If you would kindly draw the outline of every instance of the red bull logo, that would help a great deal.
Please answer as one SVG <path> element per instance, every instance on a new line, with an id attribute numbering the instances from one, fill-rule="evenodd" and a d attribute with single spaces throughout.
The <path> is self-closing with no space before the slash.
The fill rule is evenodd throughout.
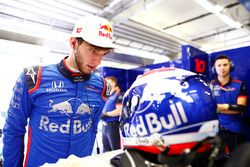
<path id="1" fill-rule="evenodd" d="M 54 104 L 53 100 L 50 100 L 50 104 L 48 105 L 52 108 L 47 112 L 51 113 L 59 111 L 62 114 L 66 114 L 68 116 L 73 113 L 73 111 L 72 107 L 70 103 L 70 101 L 74 103 L 79 102 L 77 103 L 81 103 L 80 104 L 77 109 L 76 112 L 77 115 L 83 115 L 87 114 L 91 115 L 91 111 L 88 105 L 82 102 L 81 99 L 75 98 L 71 98 L 67 100 L 59 103 Z"/>
<path id="2" fill-rule="evenodd" d="M 99 36 L 105 37 L 110 39 L 111 41 L 112 39 L 112 34 L 111 36 L 112 30 L 112 29 L 110 25 L 104 25 L 100 24 L 99 32 Z"/>
<path id="3" fill-rule="evenodd" d="M 104 25 L 100 24 L 100 28 L 98 29 L 104 30 L 110 33 L 112 32 L 112 29 L 110 25 Z"/>
<path id="4" fill-rule="evenodd" d="M 68 114 L 73 113 L 72 108 L 69 102 L 67 101 L 65 101 L 57 104 L 51 105 L 52 108 L 47 112 L 51 113 L 49 112 L 54 112 L 58 111 L 63 114 L 70 115 Z"/>
<path id="5" fill-rule="evenodd" d="M 87 132 L 92 126 L 92 120 L 90 117 L 89 119 L 84 121 L 80 120 L 75 120 L 67 119 L 67 121 L 63 123 L 59 122 L 61 123 L 51 121 L 51 118 L 50 118 L 46 116 L 41 116 L 39 129 L 41 129 L 41 130 L 53 133 L 57 133 L 59 132 L 63 134 L 70 134 L 68 133 L 78 134 Z M 70 130 L 72 125 L 73 129 L 72 133 Z"/>
<path id="6" fill-rule="evenodd" d="M 78 134 L 87 132 L 91 127 L 92 126 L 92 122 L 91 111 L 88 105 L 84 103 L 81 99 L 77 98 L 70 98 L 70 99 L 58 103 L 54 103 L 54 101 L 50 99 L 49 106 L 51 107 L 49 111 L 47 112 L 52 114 L 57 112 L 61 114 L 64 114 L 70 117 L 74 114 L 73 120 L 71 119 L 64 120 L 63 122 L 54 119 L 54 116 L 51 117 L 42 115 L 40 119 L 40 124 L 39 129 L 49 132 L 57 133 L 58 132 L 65 134 L 66 133 L 71 133 L 70 129 L 72 125 L 73 129 L 73 134 Z M 83 118 L 85 119 L 78 117 L 81 115 L 87 115 Z M 73 111 L 73 107 L 74 109 L 76 104 L 77 109 Z M 70 104 L 74 104 L 73 106 Z"/>
<path id="7" fill-rule="evenodd" d="M 76 114 L 83 115 L 86 113 L 90 115 L 91 115 L 91 111 L 88 105 L 84 104 L 83 102 L 77 109 L 77 110 Z"/>
<path id="8" fill-rule="evenodd" d="M 151 134 L 158 133 L 163 130 L 161 129 L 166 129 L 170 130 L 177 126 L 183 125 L 184 123 L 188 123 L 188 120 L 185 112 L 183 108 L 182 103 L 178 102 L 175 104 L 171 104 L 170 107 L 171 113 L 168 114 L 163 116 L 159 116 L 155 113 L 153 112 L 145 114 L 144 116 L 140 115 L 138 118 L 137 123 L 136 125 L 127 123 L 123 126 L 126 136 L 132 136 L 136 137 L 137 135 L 141 136 L 145 136 Z M 148 130 L 147 131 L 146 124 L 148 128 Z"/>

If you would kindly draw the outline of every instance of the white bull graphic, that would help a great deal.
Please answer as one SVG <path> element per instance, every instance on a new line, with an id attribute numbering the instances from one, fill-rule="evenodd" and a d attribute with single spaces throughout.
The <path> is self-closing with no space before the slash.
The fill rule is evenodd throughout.
<path id="1" fill-rule="evenodd" d="M 83 103 L 77 108 L 77 110 L 76 114 L 84 115 L 86 113 L 91 114 L 91 112 L 89 106 Z"/>
<path id="2" fill-rule="evenodd" d="M 154 101 L 156 101 L 160 102 L 164 99 L 166 95 L 164 94 L 168 93 L 184 100 L 188 102 L 193 102 L 193 100 L 191 96 L 187 95 L 187 93 L 183 92 L 182 89 L 185 89 L 189 87 L 188 83 L 185 83 L 185 85 L 180 85 L 180 81 L 179 80 L 175 80 L 164 78 L 157 78 L 157 80 L 153 82 L 148 83 L 144 88 L 142 96 L 139 103 L 148 102 L 148 105 L 142 109 L 135 112 L 139 113 L 143 112 L 149 108 Z"/>
<path id="3" fill-rule="evenodd" d="M 83 115 L 86 113 L 91 114 L 91 111 L 88 105 L 82 102 L 82 100 L 78 98 L 71 98 L 67 100 L 56 104 L 53 104 L 53 100 L 50 100 L 50 104 L 48 105 L 52 108 L 47 112 L 52 113 L 50 112 L 55 112 L 59 111 L 60 113 L 68 115 L 73 113 L 73 111 L 72 107 L 70 103 L 70 101 L 74 101 L 73 103 L 75 104 L 75 101 L 78 101 L 80 102 L 80 104 L 77 109 L 76 112 L 76 114 Z"/>
<path id="4" fill-rule="evenodd" d="M 177 97 L 187 101 L 189 102 L 193 102 L 193 99 L 185 93 L 183 93 L 182 89 L 188 88 L 189 86 L 187 82 L 185 85 L 180 85 L 180 81 L 177 80 L 167 79 L 162 78 L 164 79 L 160 79 L 156 82 L 152 82 L 147 84 L 144 89 L 143 95 L 141 99 L 142 102 L 145 101 L 157 100 L 160 101 L 165 97 L 164 93 L 169 93 Z"/>
<path id="5" fill-rule="evenodd" d="M 60 113 L 63 113 L 68 114 L 73 113 L 72 108 L 69 102 L 68 101 L 64 101 L 64 102 L 59 103 L 52 105 L 51 105 L 52 103 L 49 105 L 53 108 L 48 111 L 49 112 L 53 112 L 60 111 Z"/>

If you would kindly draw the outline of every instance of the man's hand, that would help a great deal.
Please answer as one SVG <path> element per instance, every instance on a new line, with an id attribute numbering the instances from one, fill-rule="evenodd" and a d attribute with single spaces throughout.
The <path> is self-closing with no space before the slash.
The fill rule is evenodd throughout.
<path id="1" fill-rule="evenodd" d="M 227 104 L 217 104 L 217 109 L 220 111 L 224 111 L 228 110 L 229 105 Z"/>

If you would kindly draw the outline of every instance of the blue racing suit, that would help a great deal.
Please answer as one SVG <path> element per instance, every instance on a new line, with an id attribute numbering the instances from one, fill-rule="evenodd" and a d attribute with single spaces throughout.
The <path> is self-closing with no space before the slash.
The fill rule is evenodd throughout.
<path id="1" fill-rule="evenodd" d="M 211 83 L 214 95 L 216 99 L 217 104 L 224 104 L 222 103 L 231 104 L 237 104 L 237 98 L 240 96 L 246 98 L 247 98 L 246 86 L 245 85 L 242 81 L 235 79 L 231 78 L 227 84 L 223 85 L 220 84 L 218 80 L 212 80 Z M 243 127 L 242 115 L 240 114 L 228 115 L 230 114 L 218 114 L 219 121 L 220 125 L 221 126 L 233 132 L 238 133 L 245 133 L 242 131 Z"/>
<path id="2" fill-rule="evenodd" d="M 120 145 L 121 141 L 120 142 L 119 124 L 119 116 L 107 116 L 103 118 L 102 119 L 103 122 L 102 133 L 103 150 L 104 152 L 120 149 Z M 122 99 L 123 97 L 121 93 L 114 92 L 114 93 L 109 96 L 105 105 L 102 112 L 105 113 L 110 112 L 116 109 L 116 105 L 122 103 Z"/>
<path id="3" fill-rule="evenodd" d="M 17 167 L 21 166 L 30 167 L 35 167 L 40 166 L 47 162 L 54 163 L 60 158 L 66 158 L 71 154 L 81 157 L 91 155 L 97 131 L 97 126 L 102 110 L 104 104 L 106 100 L 106 82 L 100 77 L 93 73 L 85 76 L 79 73 L 73 72 L 65 63 L 65 59 L 59 63 L 42 67 L 34 67 L 28 68 L 22 73 L 17 81 L 13 91 L 14 93 L 9 106 L 8 113 L 3 131 L 4 135 L 3 141 L 4 145 L 3 149 L 4 167 Z M 26 149 L 24 152 L 24 136 L 26 132 L 26 126 L 28 123 L 28 132 Z"/>

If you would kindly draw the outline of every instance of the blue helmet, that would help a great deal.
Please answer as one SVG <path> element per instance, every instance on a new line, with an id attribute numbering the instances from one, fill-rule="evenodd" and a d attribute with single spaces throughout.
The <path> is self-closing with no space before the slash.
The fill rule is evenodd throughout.
<path id="1" fill-rule="evenodd" d="M 198 142 L 210 137 L 215 136 L 218 130 L 218 123 L 216 111 L 216 104 L 212 92 L 207 83 L 204 76 L 203 77 L 192 72 L 181 69 L 173 68 L 160 68 L 148 72 L 137 78 L 130 88 L 126 92 L 123 99 L 123 107 L 120 119 L 121 125 L 122 143 L 125 148 L 131 148 L 150 153 L 157 154 L 168 148 L 168 155 L 174 155 L 181 154 L 185 149 L 189 149 L 195 146 Z"/>

